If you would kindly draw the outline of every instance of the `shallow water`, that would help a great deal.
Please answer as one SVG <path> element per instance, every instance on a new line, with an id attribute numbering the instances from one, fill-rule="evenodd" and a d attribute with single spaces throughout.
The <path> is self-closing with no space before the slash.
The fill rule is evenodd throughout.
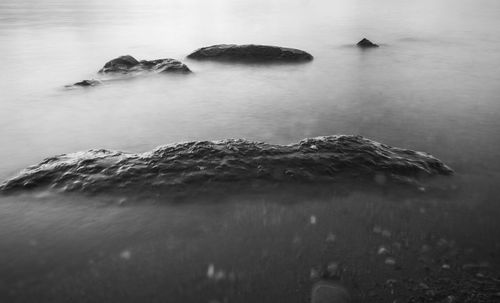
<path id="1" fill-rule="evenodd" d="M 496 232 L 483 218 L 498 213 L 498 188 L 500 164 L 496 157 L 500 146 L 500 106 L 498 102 L 500 69 L 500 2 L 492 0 L 354 1 L 260 0 L 176 1 L 66 1 L 4 0 L 0 5 L 0 142 L 0 177 L 6 179 L 21 169 L 52 155 L 96 148 L 143 152 L 162 144 L 181 141 L 244 138 L 272 143 L 292 143 L 306 137 L 341 133 L 361 135 L 390 145 L 429 152 L 455 169 L 458 194 L 422 199 L 442 202 L 451 213 L 461 213 L 472 207 L 480 214 L 467 217 L 470 238 L 452 230 L 459 223 L 434 223 L 437 230 L 464 242 L 480 239 L 494 251 Z M 172 206 L 125 208 L 104 206 L 94 198 L 51 196 L 48 202 L 26 197 L 4 197 L 0 199 L 3 258 L 4 285 L 20 284 L 21 293 L 28 284 L 50 300 L 49 290 L 57 292 L 50 283 L 35 274 L 40 266 L 40 276 L 57 269 L 54 280 L 81 279 L 82 283 L 74 282 L 62 293 L 69 295 L 89 284 L 91 271 L 86 264 L 103 250 L 105 256 L 118 256 L 131 245 L 132 261 L 136 248 L 156 255 L 152 260 L 168 254 L 168 249 L 159 247 L 164 223 L 172 230 L 166 233 L 183 246 L 165 261 L 183 265 L 173 275 L 161 274 L 161 279 L 175 279 L 181 286 L 161 297 L 178 295 L 196 302 L 208 287 L 192 281 L 204 276 L 207 264 L 225 259 L 228 266 L 235 266 L 243 251 L 226 250 L 222 240 L 205 259 L 186 265 L 209 249 L 210 232 L 177 233 L 185 224 L 198 226 L 215 218 L 231 217 L 237 207 L 230 203 L 198 206 L 199 198 L 172 212 Z M 296 47 L 309 52 L 316 58 L 311 63 L 295 65 L 254 65 L 209 63 L 189 60 L 184 57 L 196 48 L 217 43 L 257 43 Z M 129 53 L 139 59 L 176 58 L 186 63 L 194 71 L 193 75 L 159 76 L 108 83 L 100 87 L 67 90 L 64 85 L 93 77 L 107 60 Z M 265 267 L 243 282 L 254 283 L 278 271 L 289 269 L 299 262 L 302 270 L 294 273 L 281 272 L 282 281 L 266 288 L 264 283 L 241 287 L 249 290 L 235 297 L 227 293 L 233 286 L 221 287 L 215 299 L 223 301 L 225 295 L 240 301 L 260 300 L 266 293 L 272 299 L 289 286 L 291 300 L 307 299 L 308 273 L 311 265 L 325 261 L 314 254 L 316 244 L 312 239 L 302 263 L 286 257 L 280 266 Z M 270 241 L 281 239 L 288 244 L 294 226 L 309 216 L 311 206 L 319 213 L 338 207 L 322 201 L 315 204 L 305 198 L 290 208 L 282 206 L 288 222 L 268 236 Z M 258 220 L 249 229 L 235 228 L 227 245 L 235 250 L 242 235 L 259 251 L 268 243 L 257 238 L 266 231 L 257 212 L 249 210 L 256 202 L 254 197 L 238 201 L 247 219 Z M 151 288 L 143 287 L 142 299 L 159 287 L 152 264 L 140 264 L 127 273 L 137 275 L 142 269 Z M 355 197 L 335 200 L 341 205 L 384 200 L 382 192 L 368 192 Z M 378 49 L 362 51 L 351 46 L 364 36 L 381 45 Z M 31 240 L 46 245 L 41 252 L 29 250 Z M 366 237 L 371 223 L 360 226 L 360 240 Z M 137 281 L 116 282 L 116 291 Z M 186 297 L 191 282 L 201 287 Z M 54 265 L 63 255 L 69 258 L 60 268 Z M 101 269 L 115 265 L 104 257 Z M 255 263 L 248 261 L 241 272 L 249 271 Z M 101 288 L 94 288 L 92 295 L 106 293 Z M 140 242 L 143 234 L 151 235 L 150 241 Z M 119 266 L 110 277 L 122 276 Z M 330 227 L 325 227 L 316 237 L 322 237 Z M 285 246 L 278 244 L 273 248 L 277 253 Z M 404 199 L 416 198 L 408 191 Z M 47 259 L 50 265 L 36 265 Z M 188 239 L 199 241 L 190 246 Z M 396 226 L 408 226 L 399 220 Z M 345 244 L 352 249 L 358 244 Z M 128 238 L 120 233 L 135 235 Z M 223 239 L 224 232 L 216 233 Z"/>

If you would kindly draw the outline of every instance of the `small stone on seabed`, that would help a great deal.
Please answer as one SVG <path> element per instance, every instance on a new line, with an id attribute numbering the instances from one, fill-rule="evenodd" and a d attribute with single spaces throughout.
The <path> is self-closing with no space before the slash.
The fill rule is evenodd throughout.
<path id="1" fill-rule="evenodd" d="M 375 227 L 374 225 L 373 232 L 379 234 L 382 232 L 382 228 L 380 226 L 376 225 Z"/>
<path id="2" fill-rule="evenodd" d="M 320 276 L 319 270 L 315 268 L 311 268 L 310 273 L 310 278 L 313 279 L 318 279 Z"/>
<path id="3" fill-rule="evenodd" d="M 335 242 L 336 238 L 336 235 L 332 233 L 329 233 L 326 239 L 326 242 Z"/>
<path id="4" fill-rule="evenodd" d="M 326 272 L 326 277 L 330 279 L 339 279 L 341 275 L 341 268 L 339 263 L 337 262 L 331 262 L 327 265 Z"/>
<path id="5" fill-rule="evenodd" d="M 451 268 L 449 264 L 443 264 L 442 267 L 442 269 L 446 269 L 447 270 Z"/>
<path id="6" fill-rule="evenodd" d="M 129 260 L 131 257 L 131 252 L 129 250 L 125 250 L 120 253 L 120 257 L 125 260 Z"/>
<path id="7" fill-rule="evenodd" d="M 385 264 L 393 266 L 394 265 L 396 265 L 396 260 L 393 258 L 390 257 L 385 259 Z"/>
<path id="8" fill-rule="evenodd" d="M 213 278 L 215 275 L 215 266 L 213 264 L 209 264 L 207 271 L 207 277 L 209 278 Z"/>
<path id="9" fill-rule="evenodd" d="M 380 248 L 379 248 L 377 253 L 380 255 L 388 254 L 389 252 L 384 246 L 380 246 Z"/>
<path id="10" fill-rule="evenodd" d="M 310 220 L 310 224 L 311 224 L 313 225 L 317 223 L 317 219 L 316 216 L 312 215 L 311 214 Z"/>

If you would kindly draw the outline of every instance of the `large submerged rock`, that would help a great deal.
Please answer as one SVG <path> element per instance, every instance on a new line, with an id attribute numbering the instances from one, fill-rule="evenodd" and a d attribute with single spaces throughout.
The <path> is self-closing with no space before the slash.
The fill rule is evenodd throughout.
<path id="1" fill-rule="evenodd" d="M 106 63 L 99 73 L 119 73 L 124 74 L 136 72 L 149 71 L 153 71 L 159 73 L 165 72 L 166 73 L 191 73 L 190 69 L 183 63 L 175 59 L 169 59 L 171 58 L 164 59 L 150 60 L 152 61 L 144 60 L 138 61 L 133 57 L 129 55 L 125 55 L 114 59 Z"/>
<path id="2" fill-rule="evenodd" d="M 337 135 L 305 139 L 292 145 L 273 145 L 265 143 L 242 140 L 202 141 L 165 145 L 148 152 L 137 154 L 100 149 L 61 155 L 46 159 L 40 163 L 24 170 L 17 176 L 0 185 L 0 191 L 4 192 L 36 188 L 55 188 L 67 191 L 95 192 L 100 191 L 126 191 L 130 190 L 152 192 L 183 185 L 200 185 L 208 183 L 247 182 L 256 181 L 275 182 L 310 182 L 333 181 L 346 178 L 366 178 L 372 180 L 379 178 L 386 180 L 417 180 L 427 176 L 452 174 L 452 170 L 440 161 L 426 153 L 392 147 L 359 136 Z"/>
<path id="3" fill-rule="evenodd" d="M 267 62 L 271 61 L 284 62 L 298 62 L 309 61 L 313 59 L 312 55 L 304 51 L 297 49 L 273 46 L 259 45 L 250 44 L 246 45 L 224 44 L 200 48 L 187 56 L 187 57 L 192 59 L 205 60 L 239 61 L 262 61 Z"/>

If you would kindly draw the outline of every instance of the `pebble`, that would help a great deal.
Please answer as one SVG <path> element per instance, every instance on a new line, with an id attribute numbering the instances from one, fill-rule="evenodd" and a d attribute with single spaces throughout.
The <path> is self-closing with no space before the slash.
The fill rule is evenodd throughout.
<path id="1" fill-rule="evenodd" d="M 332 233 L 329 233 L 326 239 L 326 242 L 335 242 L 336 238 L 336 235 Z"/>
<path id="2" fill-rule="evenodd" d="M 385 264 L 393 266 L 396 265 L 396 260 L 393 258 L 390 257 L 385 259 Z"/>
<path id="3" fill-rule="evenodd" d="M 120 253 L 120 257 L 125 260 L 129 260 L 131 257 L 131 252 L 129 250 L 125 250 Z"/>
<path id="4" fill-rule="evenodd" d="M 392 233 L 388 230 L 384 230 L 381 232 L 382 236 L 387 238 L 391 237 Z"/>
<path id="5" fill-rule="evenodd" d="M 380 246 L 380 248 L 379 248 L 377 253 L 379 254 L 377 255 L 384 255 L 389 253 L 389 249 L 388 251 L 384 246 Z"/>
<path id="6" fill-rule="evenodd" d="M 319 270 L 316 268 L 311 268 L 310 273 L 310 279 L 318 279 L 320 276 Z"/>
<path id="7" fill-rule="evenodd" d="M 330 262 L 327 266 L 327 273 L 329 278 L 335 278 L 340 276 L 340 267 L 338 262 Z"/>
<path id="8" fill-rule="evenodd" d="M 317 219 L 316 216 L 312 215 L 310 217 L 310 224 L 315 225 L 317 223 Z"/>
<path id="9" fill-rule="evenodd" d="M 209 278 L 213 278 L 215 275 L 215 266 L 213 264 L 209 264 L 207 271 L 207 277 Z"/>
<path id="10" fill-rule="evenodd" d="M 443 264 L 441 268 L 444 269 L 448 270 L 449 269 L 451 268 L 449 264 Z"/>

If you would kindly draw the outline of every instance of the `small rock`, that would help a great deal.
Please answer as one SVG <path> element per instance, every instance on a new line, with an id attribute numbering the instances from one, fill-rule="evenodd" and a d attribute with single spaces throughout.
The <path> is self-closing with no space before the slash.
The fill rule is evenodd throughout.
<path id="1" fill-rule="evenodd" d="M 385 259 L 385 264 L 393 266 L 396 265 L 396 260 L 393 258 L 389 257 Z"/>
<path id="2" fill-rule="evenodd" d="M 448 270 L 452 267 L 448 264 L 443 264 L 441 267 L 443 269 Z"/>
<path id="3" fill-rule="evenodd" d="M 389 253 L 389 249 L 388 251 L 384 246 L 380 246 L 380 248 L 378 250 L 377 254 L 380 255 L 384 255 Z"/>
<path id="4" fill-rule="evenodd" d="M 209 264 L 207 271 L 207 277 L 211 279 L 212 278 L 215 276 L 215 268 L 214 264 Z"/>
<path id="5" fill-rule="evenodd" d="M 316 216 L 312 215 L 310 217 L 310 224 L 315 225 L 317 223 L 317 219 Z"/>
<path id="6" fill-rule="evenodd" d="M 125 260 L 129 260 L 131 257 L 131 252 L 129 250 L 125 250 L 120 253 L 120 257 Z"/>
<path id="7" fill-rule="evenodd" d="M 149 71 L 153 71 L 159 73 L 191 73 L 190 69 L 186 65 L 179 61 L 171 58 L 151 60 L 152 61 L 144 60 L 139 61 L 129 55 L 125 55 L 114 59 L 107 62 L 101 70 L 99 70 L 99 73 L 118 73 L 125 74 L 133 72 Z"/>
<path id="8" fill-rule="evenodd" d="M 320 277 L 320 273 L 318 269 L 316 268 L 311 268 L 310 273 L 310 279 L 314 280 L 315 279 L 319 279 Z"/>
<path id="9" fill-rule="evenodd" d="M 339 278 L 341 273 L 340 272 L 340 268 L 339 263 L 335 262 L 330 262 L 327 266 L 326 272 L 329 279 L 330 278 Z"/>
<path id="10" fill-rule="evenodd" d="M 122 206 L 125 205 L 126 201 L 127 203 L 127 198 L 120 198 L 118 201 L 118 205 Z"/>
<path id="11" fill-rule="evenodd" d="M 365 38 L 362 39 L 362 40 L 357 43 L 357 46 L 363 48 L 367 48 L 378 47 L 380 46 L 376 44 Z"/>
<path id="12" fill-rule="evenodd" d="M 93 79 L 91 80 L 85 80 L 78 82 L 77 82 L 69 86 L 79 86 L 83 87 L 94 86 L 102 84 L 102 81 L 97 80 Z"/>
<path id="13" fill-rule="evenodd" d="M 214 277 L 215 280 L 221 280 L 225 278 L 226 276 L 225 272 L 223 270 L 219 270 L 215 272 Z"/>
<path id="14" fill-rule="evenodd" d="M 335 242 L 336 238 L 336 235 L 332 233 L 329 233 L 326 239 L 326 242 Z"/>

